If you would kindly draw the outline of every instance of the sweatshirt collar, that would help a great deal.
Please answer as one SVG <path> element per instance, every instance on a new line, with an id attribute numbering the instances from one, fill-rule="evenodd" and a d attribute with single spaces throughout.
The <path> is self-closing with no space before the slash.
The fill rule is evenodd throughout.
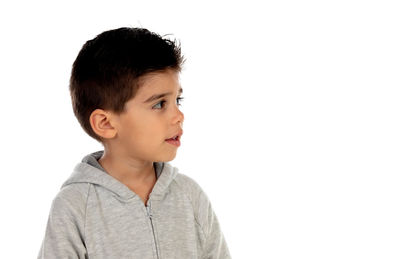
<path id="1" fill-rule="evenodd" d="M 131 199 L 139 196 L 121 182 L 107 173 L 98 162 L 98 159 L 103 155 L 104 151 L 100 151 L 94 152 L 87 155 L 83 158 L 81 162 L 76 165 L 69 179 L 61 186 L 64 187 L 71 184 L 82 183 L 88 183 L 98 185 L 116 194 L 123 199 Z M 167 162 L 154 162 L 154 166 L 157 174 L 157 179 L 150 195 L 149 199 L 154 200 L 159 200 L 163 198 L 170 184 L 174 179 L 178 173 L 178 169 Z"/>

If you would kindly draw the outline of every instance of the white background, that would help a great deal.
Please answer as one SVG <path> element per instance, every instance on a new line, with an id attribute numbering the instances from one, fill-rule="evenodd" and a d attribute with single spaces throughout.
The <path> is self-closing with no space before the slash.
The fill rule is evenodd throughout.
<path id="1" fill-rule="evenodd" d="M 101 145 L 84 133 L 73 114 L 68 89 L 71 65 L 83 44 L 103 31 L 125 26 L 139 26 L 181 40 L 183 54 L 187 59 L 181 78 L 184 95 L 183 110 L 185 114 L 184 135 L 177 157 L 171 163 L 200 184 L 212 201 L 233 258 L 400 258 L 400 177 L 399 172 L 400 134 L 400 73 L 400 9 L 396 1 L 284 1 L 62 1 L 4 1 L 0 4 L 1 136 L 1 214 L 2 258 L 35 258 L 40 248 L 52 200 L 77 163 L 87 154 L 101 149 Z"/>

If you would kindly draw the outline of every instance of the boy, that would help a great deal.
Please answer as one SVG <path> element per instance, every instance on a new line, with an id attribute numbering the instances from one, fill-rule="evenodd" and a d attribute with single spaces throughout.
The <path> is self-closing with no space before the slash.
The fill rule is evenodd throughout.
<path id="1" fill-rule="evenodd" d="M 209 199 L 196 182 L 167 163 L 175 158 L 181 139 L 184 116 L 179 108 L 183 90 L 179 83 L 179 74 L 184 61 L 179 45 L 143 28 L 120 28 L 104 32 L 84 44 L 73 65 L 70 82 L 70 91 L 74 113 L 85 132 L 104 145 L 104 150 L 89 154 L 78 164 L 53 201 L 39 258 L 128 258 L 153 259 L 230 258 L 228 248 Z"/>

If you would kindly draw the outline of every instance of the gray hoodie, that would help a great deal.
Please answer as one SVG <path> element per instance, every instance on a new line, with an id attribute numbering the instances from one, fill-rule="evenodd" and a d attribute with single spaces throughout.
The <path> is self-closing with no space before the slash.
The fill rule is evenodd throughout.
<path id="1" fill-rule="evenodd" d="M 103 258 L 178 259 L 205 258 L 231 258 L 230 254 L 216 215 L 207 196 L 198 184 L 191 178 L 178 172 L 177 168 L 172 166 L 167 162 L 154 162 L 157 179 L 147 202 L 148 206 L 143 203 L 142 199 L 126 186 L 108 174 L 97 161 L 102 155 L 104 151 L 98 151 L 85 156 L 81 163 L 77 164 L 70 178 L 63 184 L 61 189 L 53 200 L 43 241 L 38 258 L 94 258 L 99 259 Z"/>

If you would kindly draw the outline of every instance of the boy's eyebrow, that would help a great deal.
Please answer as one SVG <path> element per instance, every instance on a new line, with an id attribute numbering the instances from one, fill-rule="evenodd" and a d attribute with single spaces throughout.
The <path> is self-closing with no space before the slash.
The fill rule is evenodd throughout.
<path id="1" fill-rule="evenodd" d="M 153 101 L 161 98 L 168 95 L 172 94 L 172 92 L 166 92 L 168 93 L 156 94 L 147 99 L 144 103 L 152 102 Z M 179 94 L 182 94 L 183 93 L 183 89 L 181 87 L 179 90 Z"/>

